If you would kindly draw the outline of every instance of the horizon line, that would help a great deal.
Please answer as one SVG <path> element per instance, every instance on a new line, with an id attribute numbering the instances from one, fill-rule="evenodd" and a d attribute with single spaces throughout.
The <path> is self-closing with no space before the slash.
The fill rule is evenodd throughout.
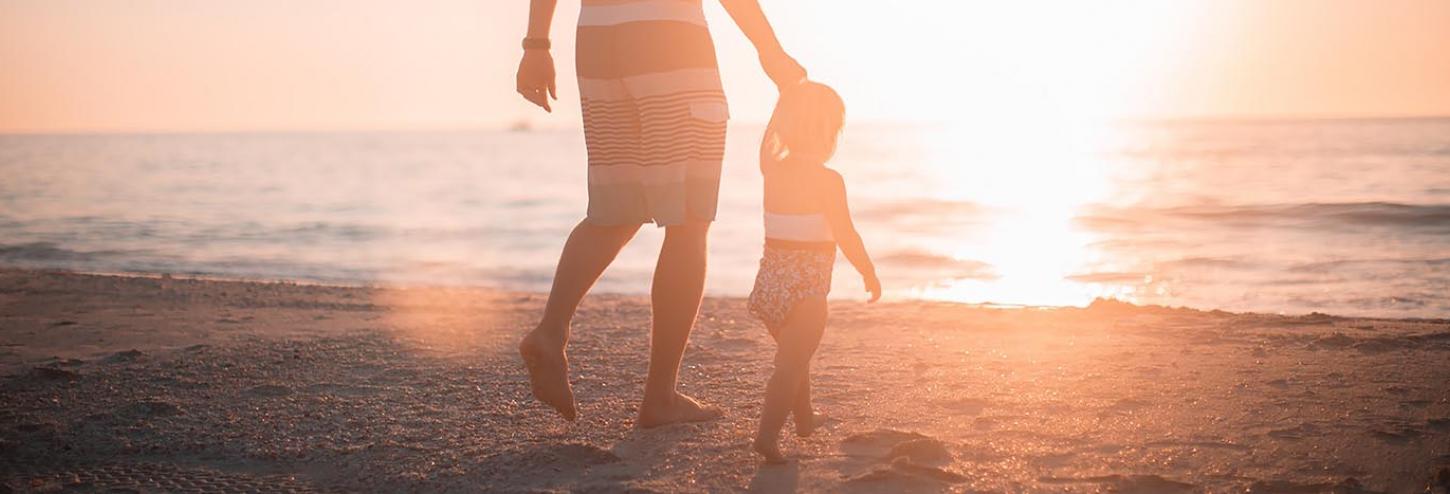
<path id="1" fill-rule="evenodd" d="M 510 123 L 481 125 L 465 125 L 349 127 L 345 126 L 296 128 L 279 127 L 275 128 L 253 127 L 178 129 L 151 128 L 135 129 L 82 128 L 74 129 L 0 129 L 0 136 L 10 137 L 31 136 L 106 136 L 149 135 L 235 135 L 258 134 L 427 134 L 489 132 L 545 132 L 583 129 L 581 124 L 539 125 L 528 119 L 520 119 Z M 1203 123 L 1257 123 L 1418 120 L 1435 120 L 1450 119 L 1450 113 L 1427 113 L 1423 114 L 1293 114 L 1271 115 L 1232 115 L 1130 116 L 1108 117 L 1100 119 L 1102 124 Z M 952 121 L 939 119 L 920 120 L 864 119 L 851 123 L 855 125 L 882 126 L 911 126 L 930 127 L 952 125 Z M 732 120 L 729 125 L 746 127 L 765 125 L 765 120 Z"/>

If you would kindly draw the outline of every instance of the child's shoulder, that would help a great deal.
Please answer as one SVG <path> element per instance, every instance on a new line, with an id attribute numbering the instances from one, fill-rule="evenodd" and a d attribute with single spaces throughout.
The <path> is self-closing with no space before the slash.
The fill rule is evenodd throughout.
<path id="1" fill-rule="evenodd" d="M 805 180 L 810 184 L 805 187 L 811 191 L 809 195 L 814 197 L 814 201 L 825 203 L 833 203 L 845 195 L 845 187 L 844 180 L 841 174 L 833 169 L 822 166 L 810 170 Z"/>
<path id="2" fill-rule="evenodd" d="M 838 171 L 828 167 L 822 166 L 815 173 L 815 179 L 829 190 L 843 189 L 845 185 L 844 178 Z"/>

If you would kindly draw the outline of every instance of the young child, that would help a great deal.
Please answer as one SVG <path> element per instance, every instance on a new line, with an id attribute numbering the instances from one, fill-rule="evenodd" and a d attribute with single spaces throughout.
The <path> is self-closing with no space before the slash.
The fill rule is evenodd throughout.
<path id="1" fill-rule="evenodd" d="M 837 139 L 844 122 L 844 104 L 835 91 L 825 85 L 807 81 L 782 93 L 765 134 L 761 150 L 761 168 L 764 178 L 765 250 L 748 306 L 751 313 L 762 320 L 778 344 L 773 373 L 767 384 L 760 425 L 753 446 L 771 464 L 785 461 L 777 443 L 788 414 L 793 416 L 798 436 L 810 436 L 820 418 L 813 410 L 810 396 L 809 365 L 824 331 L 827 317 L 827 300 L 837 247 L 863 276 L 872 303 L 880 298 L 881 288 L 876 272 L 850 217 L 843 179 L 838 172 L 824 166 L 835 151 Z"/>

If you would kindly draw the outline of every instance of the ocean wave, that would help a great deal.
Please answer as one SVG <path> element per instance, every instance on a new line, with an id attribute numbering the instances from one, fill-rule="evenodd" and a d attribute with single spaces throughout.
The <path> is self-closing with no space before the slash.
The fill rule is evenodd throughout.
<path id="1" fill-rule="evenodd" d="M 1303 263 L 1291 266 L 1287 269 L 1292 272 L 1322 273 L 1345 270 L 1358 269 L 1380 270 L 1386 266 L 1408 268 L 1426 268 L 1433 269 L 1450 268 L 1450 258 L 1425 258 L 1423 259 L 1347 259 L 1328 261 Z"/>
<path id="2" fill-rule="evenodd" d="M 959 218 L 963 216 L 981 214 L 984 210 L 983 206 L 971 202 L 928 198 L 896 201 L 872 204 L 853 212 L 857 220 L 874 220 L 893 221 L 906 217 L 925 216 L 933 218 Z"/>
<path id="3" fill-rule="evenodd" d="M 991 264 L 980 261 L 954 258 L 917 250 L 901 250 L 878 257 L 878 262 L 894 268 L 928 270 L 937 271 L 940 276 L 960 279 L 964 278 L 968 279 L 991 280 L 999 277 Z"/>
<path id="4" fill-rule="evenodd" d="M 1078 223 L 1093 228 L 1112 230 L 1130 228 L 1165 221 L 1205 221 L 1227 226 L 1256 226 L 1267 225 L 1317 228 L 1329 225 L 1368 226 L 1391 226 L 1409 228 L 1450 229 L 1450 204 L 1410 204 L 1387 202 L 1350 202 L 1342 203 L 1263 204 L 1257 205 L 1208 205 L 1150 209 L 1118 208 L 1100 208 L 1077 218 Z"/>
<path id="5" fill-rule="evenodd" d="M 1094 272 L 1065 276 L 1066 280 L 1082 283 L 1123 284 L 1132 284 L 1145 283 L 1149 273 L 1127 272 Z"/>
<path id="6" fill-rule="evenodd" d="M 94 261 L 105 256 L 117 254 L 117 251 L 80 251 L 63 248 L 53 242 L 30 242 L 19 244 L 0 244 L 0 262 L 85 262 Z"/>
<path id="7" fill-rule="evenodd" d="M 1225 219 L 1288 218 L 1292 219 L 1313 218 L 1333 219 L 1350 223 L 1442 226 L 1450 223 L 1450 205 L 1419 205 L 1384 202 L 1362 202 L 1358 203 L 1318 203 L 1251 206 L 1182 208 L 1168 209 L 1169 214 L 1214 219 Z"/>
<path id="8" fill-rule="evenodd" d="M 1237 259 L 1210 257 L 1186 257 L 1182 258 L 1155 262 L 1150 270 L 1142 271 L 1093 271 L 1065 276 L 1065 280 L 1082 283 L 1113 284 L 1117 285 L 1146 284 L 1151 282 L 1149 276 L 1160 278 L 1165 274 L 1179 273 L 1187 271 L 1214 270 L 1240 270 L 1251 271 L 1264 268 L 1261 264 Z"/>
<path id="9" fill-rule="evenodd" d="M 16 221 L 0 218 L 0 236 L 8 234 L 25 238 L 61 238 L 93 244 L 140 241 L 178 242 L 210 246 L 286 243 L 293 244 L 355 244 L 385 242 L 448 242 L 471 241 L 492 237 L 527 238 L 545 227 L 527 222 L 513 224 L 451 227 L 396 225 L 359 221 L 323 221 L 266 223 L 258 221 L 224 222 L 186 222 L 178 220 L 129 221 L 87 216 L 77 216 L 51 220 Z M 55 249 L 56 243 L 29 245 L 28 249 Z M 13 250 L 18 246 L 8 245 Z"/>
<path id="10" fill-rule="evenodd" d="M 1174 260 L 1161 262 L 1155 266 L 1159 269 L 1172 269 L 1176 268 L 1197 269 L 1254 269 L 1258 267 L 1257 263 L 1244 260 L 1212 257 L 1189 257 Z"/>

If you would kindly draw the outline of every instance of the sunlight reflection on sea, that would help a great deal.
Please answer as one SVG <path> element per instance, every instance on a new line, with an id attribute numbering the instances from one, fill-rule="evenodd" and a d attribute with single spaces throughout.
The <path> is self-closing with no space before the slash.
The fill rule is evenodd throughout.
<path id="1" fill-rule="evenodd" d="M 1450 311 L 1450 154 L 1450 119 L 1262 122 L 1049 123 L 1025 118 L 936 126 L 850 125 L 833 165 L 846 175 L 859 228 L 878 263 L 889 296 L 1014 305 L 1082 305 L 1104 296 L 1145 303 L 1239 310 L 1443 317 Z M 0 266 L 167 273 L 332 282 L 494 286 L 527 291 L 547 291 L 563 239 L 585 210 L 583 143 L 578 131 L 373 134 L 279 134 L 0 136 Z M 743 296 L 751 287 L 761 247 L 759 171 L 753 162 L 759 127 L 732 127 L 717 223 L 712 228 L 709 294 Z M 646 293 L 662 233 L 647 226 L 598 284 L 601 291 Z M 860 299 L 861 282 L 843 261 L 835 274 L 834 297 Z"/>

